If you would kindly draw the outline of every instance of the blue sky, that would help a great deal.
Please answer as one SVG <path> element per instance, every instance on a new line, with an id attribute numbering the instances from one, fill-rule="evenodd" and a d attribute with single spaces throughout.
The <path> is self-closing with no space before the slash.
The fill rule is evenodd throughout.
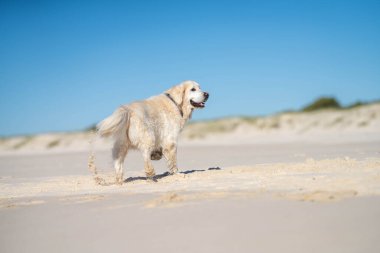
<path id="1" fill-rule="evenodd" d="M 319 96 L 325 95 L 336 96 L 344 105 L 360 100 L 368 101 L 380 98 L 380 1 L 143 1 L 28 1 L 0 1 L 0 135 L 10 135 L 83 129 L 109 115 L 118 105 L 158 94 L 181 81 L 189 79 L 198 81 L 211 95 L 206 109 L 195 112 L 194 119 L 205 119 L 233 115 L 265 115 L 288 109 L 298 109 Z"/>

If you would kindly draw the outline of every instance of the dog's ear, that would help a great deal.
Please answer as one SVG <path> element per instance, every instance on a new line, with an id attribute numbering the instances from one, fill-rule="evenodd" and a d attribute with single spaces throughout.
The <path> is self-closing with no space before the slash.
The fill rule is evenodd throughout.
<path id="1" fill-rule="evenodd" d="M 170 95 L 177 104 L 181 106 L 183 103 L 184 98 L 186 89 L 186 86 L 182 84 L 183 85 L 178 85 L 171 88 L 164 93 L 166 93 Z"/>
<path id="2" fill-rule="evenodd" d="M 186 96 L 188 88 L 189 89 L 192 84 L 190 81 L 186 81 L 188 82 L 184 82 L 179 85 L 175 86 L 165 92 L 170 95 L 170 96 L 177 104 L 177 105 L 181 110 L 182 117 L 187 120 L 188 119 L 190 119 L 192 114 L 193 108 L 190 103 L 190 101 L 186 101 Z"/>

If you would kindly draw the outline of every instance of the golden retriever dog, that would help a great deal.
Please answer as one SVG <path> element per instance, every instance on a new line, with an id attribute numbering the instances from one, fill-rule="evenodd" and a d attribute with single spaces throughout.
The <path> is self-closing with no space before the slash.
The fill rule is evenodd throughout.
<path id="1" fill-rule="evenodd" d="M 179 134 L 185 124 L 191 117 L 193 110 L 197 108 L 204 108 L 209 95 L 208 93 L 201 90 L 199 84 L 194 81 L 185 81 L 171 88 L 164 93 L 144 100 L 121 106 L 110 116 L 102 121 L 97 126 L 100 137 L 114 137 L 114 145 L 112 151 L 116 173 L 116 183 L 123 184 L 123 168 L 124 160 L 129 149 L 138 149 L 143 153 L 145 172 L 148 179 L 154 179 L 155 173 L 151 160 L 159 160 L 164 156 L 167 162 L 169 173 L 173 174 L 178 172 L 177 163 L 177 142 Z"/>

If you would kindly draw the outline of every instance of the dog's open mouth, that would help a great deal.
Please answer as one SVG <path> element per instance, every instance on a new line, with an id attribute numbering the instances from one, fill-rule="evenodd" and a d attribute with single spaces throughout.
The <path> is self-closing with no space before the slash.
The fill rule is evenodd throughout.
<path id="1" fill-rule="evenodd" d="M 204 108 L 205 106 L 205 101 L 203 102 L 198 102 L 200 103 L 195 102 L 192 100 L 190 100 L 191 105 L 197 108 Z"/>

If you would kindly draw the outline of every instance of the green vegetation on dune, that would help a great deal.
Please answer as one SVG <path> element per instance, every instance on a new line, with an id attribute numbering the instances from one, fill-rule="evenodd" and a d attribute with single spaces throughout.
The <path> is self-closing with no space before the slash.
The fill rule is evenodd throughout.
<path id="1" fill-rule="evenodd" d="M 314 111 L 324 109 L 330 109 L 328 108 L 338 109 L 342 108 L 338 101 L 335 98 L 331 97 L 321 97 L 316 100 L 302 109 L 301 111 L 306 112 Z"/>
<path id="2" fill-rule="evenodd" d="M 13 149 L 19 149 L 24 146 L 31 142 L 33 140 L 34 136 L 27 136 L 25 137 L 19 142 L 13 146 Z"/>
<path id="3" fill-rule="evenodd" d="M 302 112 L 307 112 L 320 110 L 327 109 L 350 109 L 359 107 L 365 105 L 377 103 L 379 102 L 379 100 L 371 102 L 369 102 L 357 101 L 351 104 L 346 106 L 342 106 L 339 102 L 338 100 L 333 97 L 320 97 L 300 110 Z"/>
<path id="4" fill-rule="evenodd" d="M 57 140 L 54 140 L 48 143 L 47 148 L 52 148 L 58 146 L 60 144 L 60 140 L 59 139 L 55 139 Z"/>
<path id="5" fill-rule="evenodd" d="M 364 105 L 369 104 L 364 102 L 358 101 L 346 107 L 348 109 L 359 107 Z"/>
<path id="6" fill-rule="evenodd" d="M 96 124 L 93 124 L 88 127 L 86 128 L 85 129 L 86 132 L 96 131 L 97 129 L 97 128 Z"/>

